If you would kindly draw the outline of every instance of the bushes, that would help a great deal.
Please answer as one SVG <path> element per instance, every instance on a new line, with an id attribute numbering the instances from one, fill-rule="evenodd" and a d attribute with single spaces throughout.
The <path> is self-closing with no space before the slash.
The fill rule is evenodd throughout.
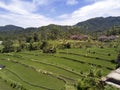
<path id="1" fill-rule="evenodd" d="M 11 85 L 9 86 L 18 90 L 29 90 L 26 88 L 22 85 L 18 83 L 14 82 L 10 80 L 8 80 L 0 76 L 1 81 L 2 80 L 9 85 Z"/>
<path id="2" fill-rule="evenodd" d="M 94 52 L 96 51 L 92 52 L 94 54 L 97 52 Z"/>
<path id="3" fill-rule="evenodd" d="M 2 45 L 5 47 L 0 51 L 3 53 L 16 52 L 20 52 L 21 51 L 21 47 L 20 47 L 16 45 L 14 45 L 14 41 L 10 40 L 6 40 L 8 41 L 3 41 Z"/>
<path id="4" fill-rule="evenodd" d="M 2 53 L 5 53 L 14 52 L 16 48 L 15 47 L 13 44 L 13 41 L 11 40 L 5 40 L 7 41 L 3 41 L 2 45 L 5 47 L 2 49 Z"/>
<path id="5" fill-rule="evenodd" d="M 112 63 L 116 64 L 116 61 L 115 60 L 111 60 L 111 64 Z"/>
<path id="6" fill-rule="evenodd" d="M 68 48 L 67 49 L 71 48 L 71 44 L 70 43 L 67 43 L 63 44 L 64 48 Z"/>
<path id="7" fill-rule="evenodd" d="M 5 53 L 14 52 L 14 48 L 12 46 L 10 47 L 5 47 L 2 49 L 2 53 Z"/>
<path id="8" fill-rule="evenodd" d="M 99 47 L 102 49 L 105 47 L 101 46 Z"/>
<path id="9" fill-rule="evenodd" d="M 102 84 L 101 86 L 100 79 L 98 79 L 102 77 L 102 73 L 101 70 L 97 70 L 93 68 L 91 68 L 88 74 L 89 75 L 84 75 L 86 76 L 78 81 L 77 90 L 103 90 L 104 87 L 103 86 Z"/>
<path id="10" fill-rule="evenodd" d="M 21 90 L 29 90 L 27 89 L 21 85 L 16 83 L 12 83 L 9 85 L 13 88 L 15 88 Z"/>
<path id="11" fill-rule="evenodd" d="M 110 85 L 106 85 L 104 88 L 104 90 L 119 90 L 119 89 Z"/>
<path id="12" fill-rule="evenodd" d="M 56 52 L 56 48 L 52 45 L 45 41 L 44 40 L 41 44 L 40 42 L 38 43 L 39 42 L 35 43 L 19 43 L 18 46 L 14 46 L 13 41 L 6 41 L 3 43 L 4 47 L 1 51 L 3 53 L 15 52 L 19 52 L 25 50 L 33 51 L 34 50 L 38 50 L 42 49 L 43 51 L 43 53 L 55 53 Z M 66 47 L 69 48 L 69 44 L 66 44 Z"/>
<path id="13" fill-rule="evenodd" d="M 40 47 L 42 49 L 43 53 L 56 53 L 56 48 L 52 45 L 45 41 L 43 41 Z"/>
<path id="14" fill-rule="evenodd" d="M 68 43 L 63 43 L 59 45 L 58 46 L 59 49 L 67 49 L 71 48 L 71 44 L 67 42 Z"/>
<path id="15" fill-rule="evenodd" d="M 44 41 L 43 41 L 40 47 L 40 49 L 43 49 L 48 46 L 48 42 Z"/>
<path id="16" fill-rule="evenodd" d="M 110 52 L 109 54 L 108 52 L 108 56 L 111 56 Z"/>
<path id="17" fill-rule="evenodd" d="M 51 48 L 53 47 L 47 47 L 43 48 L 43 53 L 56 53 L 56 48 L 55 47 Z"/>

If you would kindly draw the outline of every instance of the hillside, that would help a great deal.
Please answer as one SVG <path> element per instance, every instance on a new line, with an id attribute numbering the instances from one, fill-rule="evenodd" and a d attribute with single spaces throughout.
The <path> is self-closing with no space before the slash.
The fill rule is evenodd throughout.
<path id="1" fill-rule="evenodd" d="M 106 17 L 108 18 L 101 17 L 93 18 L 86 21 L 77 23 L 75 26 L 79 27 L 83 30 L 92 31 L 104 31 L 109 29 L 114 26 L 119 26 L 120 24 L 120 16 L 118 17 Z"/>
<path id="2" fill-rule="evenodd" d="M 12 25 L 7 25 L 5 26 L 0 26 L 0 31 L 4 31 L 15 30 L 23 30 L 24 28 L 18 26 Z"/>
<path id="3" fill-rule="evenodd" d="M 50 24 L 50 25 L 37 28 L 30 27 L 26 28 L 22 28 L 17 26 L 11 25 L 3 26 L 0 33 L 0 40 L 2 43 L 0 46 L 0 90 L 117 90 L 117 89 L 111 86 L 107 85 L 104 86 L 104 82 L 105 82 L 110 79 L 106 79 L 102 84 L 101 79 L 102 77 L 106 77 L 111 71 L 120 66 L 116 61 L 120 60 L 119 59 L 118 54 L 119 56 L 120 46 L 120 37 L 117 35 L 120 35 L 120 27 L 113 24 L 112 23 L 113 27 L 107 30 L 101 30 L 104 32 L 90 32 L 90 30 L 85 31 L 87 30 L 74 26 L 65 26 Z M 99 36 L 102 34 L 110 35 L 113 37 L 108 39 L 109 36 L 104 36 L 108 38 L 105 41 L 104 37 L 100 42 Z M 92 20 L 97 24 L 96 21 Z"/>
<path id="4" fill-rule="evenodd" d="M 22 27 L 12 25 L 0 26 L 0 39 L 2 40 L 6 38 L 11 39 L 9 38 L 14 39 L 20 36 L 30 36 L 34 34 L 35 33 L 39 34 L 42 37 L 40 38 L 55 39 L 66 38 L 66 39 L 70 37 L 72 35 L 79 34 L 83 33 L 81 34 L 90 34 L 90 35 L 94 33 L 95 33 L 95 35 L 100 32 L 104 33 L 108 33 L 108 31 L 110 35 L 115 33 L 112 32 L 119 33 L 120 30 L 118 28 L 117 31 L 112 27 L 119 26 L 120 26 L 120 17 L 109 17 L 105 18 L 101 17 L 97 17 L 97 18 L 90 19 L 86 21 L 80 22 L 75 25 L 71 26 L 63 26 L 59 25 L 51 24 L 47 26 L 42 26 L 37 28 L 35 27 L 22 28 Z"/>
<path id="5" fill-rule="evenodd" d="M 78 29 L 91 32 L 92 31 L 104 31 L 109 29 L 113 27 L 114 26 L 119 26 L 120 24 L 120 16 L 118 17 L 108 17 L 106 18 L 102 17 L 98 17 L 94 18 L 81 22 L 77 23 L 76 25 L 70 26 L 63 26 L 52 24 L 51 24 L 47 26 L 45 26 L 39 27 L 39 30 L 43 28 L 43 27 L 47 29 L 48 30 L 50 30 L 54 28 L 59 28 L 63 31 L 67 30 L 71 28 L 74 29 L 74 28 L 78 28 Z M 15 30 L 24 30 L 24 28 L 18 26 L 12 25 L 7 25 L 5 26 L 0 26 L 0 31 L 4 31 Z M 27 28 L 26 29 L 26 30 L 30 30 L 32 28 L 32 30 L 36 30 L 37 28 L 29 27 Z"/>
<path id="6" fill-rule="evenodd" d="M 102 17 L 98 17 L 94 18 L 81 22 L 77 23 L 76 25 L 70 26 L 63 26 L 52 24 L 51 24 L 47 26 L 45 26 L 39 27 L 39 30 L 44 27 L 45 28 L 49 30 L 53 29 L 54 28 L 59 28 L 63 31 L 67 30 L 71 28 L 77 28 L 81 30 L 91 31 L 89 32 L 94 31 L 104 31 L 109 29 L 113 27 L 114 26 L 119 26 L 120 24 L 120 16 L 118 17 L 108 17 L 106 18 Z M 7 25 L 5 26 L 0 26 L 0 31 L 4 31 L 15 30 L 24 30 L 24 28 L 18 26 L 12 25 Z M 28 29 L 30 30 L 32 28 L 32 30 L 36 30 L 37 28 L 29 27 L 25 29 L 29 30 Z"/>

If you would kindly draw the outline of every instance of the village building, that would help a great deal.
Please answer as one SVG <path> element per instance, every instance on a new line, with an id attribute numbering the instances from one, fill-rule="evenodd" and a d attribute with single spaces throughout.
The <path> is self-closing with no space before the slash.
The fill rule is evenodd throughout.
<path id="1" fill-rule="evenodd" d="M 102 41 L 106 41 L 107 40 L 107 36 L 104 35 L 97 38 L 99 39 L 97 40 Z"/>
<path id="2" fill-rule="evenodd" d="M 117 37 L 113 35 L 109 36 L 108 35 L 108 40 L 113 40 L 117 39 Z"/>
<path id="3" fill-rule="evenodd" d="M 79 35 L 74 35 L 70 36 L 71 39 L 75 40 L 79 40 Z"/>
<path id="4" fill-rule="evenodd" d="M 109 36 L 103 35 L 97 38 L 99 39 L 97 40 L 101 41 L 105 41 L 116 40 L 117 38 L 119 38 L 114 35 Z"/>
<path id="5" fill-rule="evenodd" d="M 89 39 L 88 35 L 83 35 L 83 40 L 88 40 Z"/>
<path id="6" fill-rule="evenodd" d="M 88 40 L 88 35 L 73 35 L 69 37 L 71 38 L 69 39 L 76 40 Z"/>

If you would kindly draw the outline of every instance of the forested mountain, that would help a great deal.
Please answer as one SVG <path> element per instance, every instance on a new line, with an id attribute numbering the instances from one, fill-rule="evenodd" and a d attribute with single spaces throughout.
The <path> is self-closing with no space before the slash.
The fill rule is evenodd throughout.
<path id="1" fill-rule="evenodd" d="M 116 34 L 118 33 L 119 35 L 120 29 L 118 28 L 117 29 L 117 31 L 114 27 L 120 27 L 120 17 L 109 17 L 105 18 L 101 17 L 96 17 L 98 18 L 93 18 L 86 21 L 80 22 L 75 25 L 71 26 L 63 26 L 59 25 L 51 24 L 47 26 L 43 26 L 38 28 L 34 27 L 23 28 L 18 26 L 11 25 L 1 26 L 0 29 L 0 40 L 7 39 L 11 39 L 9 38 L 14 39 L 19 37 L 19 36 L 23 37 L 26 36 L 24 37 L 32 36 L 36 33 L 40 35 L 39 36 L 43 39 L 43 38 L 46 39 L 58 39 L 62 38 L 66 39 L 70 37 L 71 35 L 75 35 L 75 34 L 79 35 L 80 34 L 84 34 L 97 35 L 96 33 L 100 34 L 99 33 L 99 32 L 101 33 L 105 33 L 105 34 L 107 33 L 111 35 L 112 34 Z"/>
<path id="2" fill-rule="evenodd" d="M 4 31 L 17 30 L 23 30 L 24 28 L 18 26 L 12 25 L 7 25 L 5 26 L 0 26 L 0 31 Z"/>
<path id="3" fill-rule="evenodd" d="M 86 21 L 77 23 L 75 26 L 79 27 L 83 30 L 92 31 L 102 31 L 107 30 L 114 26 L 119 26 L 120 24 L 120 16 L 118 17 L 106 17 L 108 18 L 101 17 L 93 18 Z"/>
<path id="4" fill-rule="evenodd" d="M 120 26 L 120 16 L 118 17 L 106 17 L 108 18 L 100 17 L 94 18 L 81 22 L 77 23 L 76 25 L 70 26 L 63 26 L 59 25 L 51 24 L 47 26 L 45 26 L 39 27 L 39 31 L 40 30 L 44 28 L 47 28 L 45 29 L 49 30 L 57 28 L 56 29 L 58 28 L 62 30 L 63 31 L 70 29 L 75 29 L 73 28 L 86 31 L 90 32 L 95 31 L 104 31 L 109 29 L 113 27 L 114 26 Z M 38 28 L 32 28 L 34 27 L 29 28 L 29 27 L 25 29 L 24 28 L 12 25 L 7 25 L 5 26 L 0 26 L 0 31 L 4 31 L 15 30 L 26 30 L 28 31 L 31 30 L 29 31 L 34 30 L 38 30 Z"/>

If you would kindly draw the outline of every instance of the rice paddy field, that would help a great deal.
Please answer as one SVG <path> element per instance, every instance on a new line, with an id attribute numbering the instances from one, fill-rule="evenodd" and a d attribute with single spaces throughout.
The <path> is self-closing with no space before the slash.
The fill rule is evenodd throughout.
<path id="1" fill-rule="evenodd" d="M 0 90 L 76 90 L 75 86 L 77 83 L 78 79 L 83 78 L 89 71 L 91 67 L 102 70 L 102 75 L 104 76 L 108 74 L 111 70 L 115 69 L 116 64 L 112 63 L 113 60 L 114 62 L 117 58 L 117 53 L 115 49 L 113 48 L 107 48 L 109 47 L 103 48 L 94 47 L 90 48 L 73 48 L 69 49 L 57 50 L 57 53 L 53 54 L 51 54 L 41 53 L 43 52 L 39 50 L 33 51 L 27 51 L 16 53 L 3 53 L 5 54 L 0 53 L 0 64 L 5 65 L 5 68 L 1 70 L 0 71 Z"/>
<path id="2" fill-rule="evenodd" d="M 3 80 L 0 79 L 0 90 L 15 90 L 17 89 L 13 89 L 13 88 L 8 85 L 10 84 L 6 84 Z"/>

